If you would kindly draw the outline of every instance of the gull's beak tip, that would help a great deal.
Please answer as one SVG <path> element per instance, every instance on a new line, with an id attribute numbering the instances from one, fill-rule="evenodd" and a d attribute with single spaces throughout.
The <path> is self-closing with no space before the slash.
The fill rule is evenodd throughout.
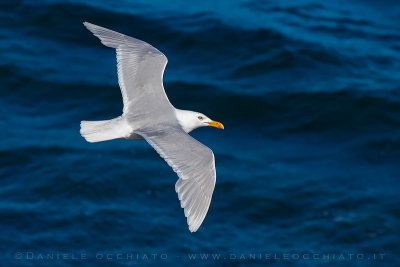
<path id="1" fill-rule="evenodd" d="M 209 124 L 207 125 L 218 128 L 219 129 L 224 129 L 224 125 L 221 123 L 216 121 L 212 121 L 207 123 Z"/>

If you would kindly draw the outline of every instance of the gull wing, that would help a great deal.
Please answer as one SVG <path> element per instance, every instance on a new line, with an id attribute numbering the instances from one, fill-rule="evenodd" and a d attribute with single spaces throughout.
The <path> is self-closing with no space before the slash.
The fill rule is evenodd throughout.
<path id="1" fill-rule="evenodd" d="M 84 22 L 85 27 L 92 32 L 95 36 L 99 38 L 103 44 L 116 49 L 117 57 L 118 79 L 121 90 L 124 105 L 123 112 L 125 114 L 133 111 L 133 107 L 139 110 L 143 107 L 150 108 L 161 108 L 167 106 L 172 106 L 169 101 L 165 93 L 163 86 L 163 73 L 168 60 L 165 55 L 148 43 L 111 30 L 86 22 Z"/>
<path id="2" fill-rule="evenodd" d="M 180 202 L 186 216 L 190 231 L 195 232 L 201 225 L 208 211 L 215 185 L 216 179 L 215 159 L 212 150 L 195 139 L 181 129 L 172 126 L 162 129 L 145 129 L 138 133 L 148 142 L 173 169 L 177 174 L 179 178 L 175 186 Z"/>

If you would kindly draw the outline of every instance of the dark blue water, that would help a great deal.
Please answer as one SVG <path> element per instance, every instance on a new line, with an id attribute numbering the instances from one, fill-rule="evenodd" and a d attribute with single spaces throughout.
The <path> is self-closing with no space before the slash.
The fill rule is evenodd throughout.
<path id="1" fill-rule="evenodd" d="M 13 1 L 2 0 L 0 7 L 0 266 L 124 266 L 149 264 L 179 266 L 184 264 L 237 266 L 270 264 L 303 266 L 325 265 L 400 266 L 400 7 L 396 1 L 248 1 L 128 1 L 61 0 Z M 79 121 L 110 119 L 121 114 L 122 102 L 117 82 L 115 52 L 105 47 L 82 26 L 84 20 L 116 30 L 151 43 L 166 54 L 169 60 L 164 77 L 165 88 L 172 103 L 178 108 L 200 111 L 225 124 L 225 131 L 208 128 L 196 130 L 193 135 L 213 150 L 216 158 L 217 182 L 209 213 L 199 231 L 191 235 L 174 189 L 177 176 L 146 142 L 117 140 L 89 145 L 79 134 Z"/>

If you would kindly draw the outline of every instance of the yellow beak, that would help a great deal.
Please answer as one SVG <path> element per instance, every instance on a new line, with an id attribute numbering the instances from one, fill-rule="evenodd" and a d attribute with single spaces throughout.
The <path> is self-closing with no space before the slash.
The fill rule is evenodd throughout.
<path id="1" fill-rule="evenodd" d="M 221 129 L 224 129 L 224 127 L 222 123 L 216 121 L 212 121 L 207 123 L 209 124 L 207 125 Z"/>

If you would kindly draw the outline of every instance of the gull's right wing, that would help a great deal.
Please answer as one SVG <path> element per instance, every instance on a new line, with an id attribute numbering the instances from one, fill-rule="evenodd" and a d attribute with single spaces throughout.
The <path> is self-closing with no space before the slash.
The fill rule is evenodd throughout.
<path id="1" fill-rule="evenodd" d="M 175 189 L 177 193 L 186 217 L 190 232 L 195 232 L 201 225 L 208 211 L 215 185 L 216 179 L 216 173 L 214 155 L 212 150 L 195 139 L 178 127 L 168 127 L 164 129 L 143 129 L 139 134 L 158 152 L 173 169 L 177 174 L 179 178 L 175 185 Z"/>

